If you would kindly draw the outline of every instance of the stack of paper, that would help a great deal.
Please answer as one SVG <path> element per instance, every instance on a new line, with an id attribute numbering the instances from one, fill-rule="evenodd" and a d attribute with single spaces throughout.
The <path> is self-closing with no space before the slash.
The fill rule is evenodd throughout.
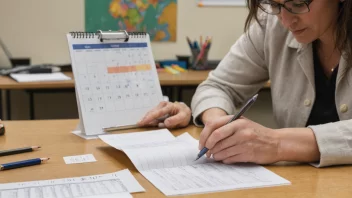
<path id="1" fill-rule="evenodd" d="M 204 157 L 196 161 L 194 161 L 198 153 L 198 141 L 186 133 L 176 138 L 166 129 L 156 131 L 111 135 L 104 135 L 98 136 L 106 143 L 116 148 L 125 152 L 139 171 L 145 177 L 167 196 L 174 195 L 181 195 L 222 191 L 237 189 L 274 186 L 279 185 L 288 185 L 290 182 L 259 165 L 250 164 L 230 165 L 215 162 Z"/>
<path id="2" fill-rule="evenodd" d="M 46 180 L 14 183 L 0 184 L 0 198 L 20 198 L 24 197 L 29 198 L 36 198 L 41 197 L 50 198 L 54 197 L 59 198 L 75 197 L 76 198 L 107 198 L 114 197 L 131 198 L 130 193 L 139 192 L 145 192 L 145 189 L 141 186 L 128 169 L 127 169 L 113 173 L 80 177 L 69 178 L 50 180 Z"/>
<path id="3" fill-rule="evenodd" d="M 60 81 L 71 80 L 71 78 L 67 76 L 60 72 L 56 72 L 58 73 L 52 73 L 34 74 L 10 74 L 11 77 L 18 82 L 32 82 L 49 81 Z"/>

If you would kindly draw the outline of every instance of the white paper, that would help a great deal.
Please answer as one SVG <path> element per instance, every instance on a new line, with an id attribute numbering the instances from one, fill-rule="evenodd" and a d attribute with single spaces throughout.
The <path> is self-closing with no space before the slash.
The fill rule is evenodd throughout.
<path id="1" fill-rule="evenodd" d="M 126 192 L 121 192 L 123 193 L 115 193 L 107 195 L 90 196 L 85 196 L 81 198 L 132 198 L 132 195 L 130 193 Z"/>
<path id="2" fill-rule="evenodd" d="M 24 197 L 29 198 L 36 198 L 40 197 L 51 198 L 60 198 L 73 197 L 77 198 L 88 197 L 109 197 L 109 195 L 115 195 L 118 193 L 123 193 L 120 195 L 127 197 L 126 193 L 145 192 L 145 189 L 141 186 L 128 169 L 127 169 L 113 173 L 80 177 L 58 179 L 50 180 L 46 180 L 23 182 L 14 183 L 0 184 L 0 197 L 13 198 L 20 198 Z"/>
<path id="3" fill-rule="evenodd" d="M 171 134 L 169 130 L 165 129 L 158 129 L 160 130 L 155 130 L 143 132 L 126 133 L 122 134 L 112 135 L 99 135 L 98 137 L 108 144 L 114 147 L 119 150 L 123 149 L 122 148 L 126 149 L 128 148 L 143 147 L 146 145 L 151 145 L 159 143 L 163 143 L 169 141 L 175 140 L 175 137 Z"/>
<path id="4" fill-rule="evenodd" d="M 116 148 L 124 151 L 142 175 L 167 196 L 176 195 L 183 195 L 201 193 L 206 193 L 238 189 L 284 185 L 288 185 L 290 182 L 261 166 L 253 164 L 246 164 L 226 165 L 204 157 L 194 162 L 198 153 L 198 141 L 196 140 L 187 133 L 185 133 L 173 139 L 166 136 L 164 130 L 163 135 L 165 137 L 156 136 L 156 132 L 148 134 L 149 133 L 130 133 L 128 135 L 138 141 L 134 146 L 132 138 L 128 142 L 121 134 L 98 136 L 105 142 Z"/>
<path id="5" fill-rule="evenodd" d="M 93 155 L 91 154 L 87 154 L 85 155 L 68 156 L 64 157 L 63 158 L 66 164 L 73 164 L 82 163 L 95 162 L 97 161 Z"/>
<path id="6" fill-rule="evenodd" d="M 134 125 L 150 110 L 159 104 L 163 99 L 162 93 L 151 48 L 149 35 L 137 37 L 131 36 L 127 42 L 123 39 L 117 39 L 101 41 L 99 36 L 90 34 L 86 37 L 77 38 L 72 34 L 67 34 L 67 37 L 74 76 L 76 96 L 80 120 L 82 120 L 83 126 L 81 130 L 85 135 L 100 135 L 104 133 L 103 128 L 128 126 Z M 115 37 L 114 32 L 109 35 Z"/>
<path id="7" fill-rule="evenodd" d="M 71 78 L 67 76 L 60 72 L 55 72 L 57 73 L 52 73 L 34 74 L 10 74 L 10 76 L 18 82 L 32 82 L 49 81 L 60 81 L 71 80 Z"/>

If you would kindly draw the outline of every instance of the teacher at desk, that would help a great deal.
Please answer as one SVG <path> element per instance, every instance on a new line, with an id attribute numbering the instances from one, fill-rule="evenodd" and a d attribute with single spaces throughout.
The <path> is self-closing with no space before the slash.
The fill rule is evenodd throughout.
<path id="1" fill-rule="evenodd" d="M 245 24 L 245 32 L 231 48 L 215 70 L 210 73 L 208 79 L 199 85 L 192 100 L 192 108 L 193 122 L 198 126 L 205 125 L 200 137 L 200 149 L 205 147 L 209 149 L 207 156 L 212 155 L 215 160 L 225 163 L 250 162 L 261 164 L 267 164 L 283 161 L 308 162 L 317 167 L 344 164 L 352 164 L 352 0 L 246 0 L 250 11 Z M 237 108 L 244 104 L 247 100 L 260 90 L 269 79 L 271 80 L 271 92 L 273 103 L 273 112 L 279 129 L 268 128 L 243 117 L 227 124 Z M 160 125 L 168 127 L 185 127 L 191 119 L 190 109 L 184 103 L 168 103 L 164 102 L 151 111 L 139 122 L 140 126 L 153 125 Z M 162 121 L 156 119 L 168 113 L 170 117 Z"/>

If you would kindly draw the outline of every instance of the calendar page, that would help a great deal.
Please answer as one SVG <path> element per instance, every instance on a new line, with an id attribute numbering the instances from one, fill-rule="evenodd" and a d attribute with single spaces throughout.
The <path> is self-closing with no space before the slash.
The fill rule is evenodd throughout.
<path id="1" fill-rule="evenodd" d="M 152 53 L 148 34 L 134 38 L 130 38 L 128 42 L 121 40 L 114 40 L 107 42 L 101 42 L 96 35 L 92 38 L 74 38 L 71 34 L 67 34 L 75 82 L 76 95 L 81 122 L 84 125 L 82 129 L 86 135 L 95 135 L 103 133 L 103 128 L 134 125 L 152 108 L 162 101 L 162 93 Z"/>

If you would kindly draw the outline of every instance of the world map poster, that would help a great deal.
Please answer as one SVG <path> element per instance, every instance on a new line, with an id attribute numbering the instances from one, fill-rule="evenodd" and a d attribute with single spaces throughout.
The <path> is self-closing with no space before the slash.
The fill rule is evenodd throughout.
<path id="1" fill-rule="evenodd" d="M 152 41 L 176 41 L 176 30 L 177 8 L 177 0 L 85 0 L 85 30 L 88 32 L 95 32 L 99 30 L 107 31 L 110 30 L 114 31 L 118 30 L 137 31 L 148 32 Z"/>

